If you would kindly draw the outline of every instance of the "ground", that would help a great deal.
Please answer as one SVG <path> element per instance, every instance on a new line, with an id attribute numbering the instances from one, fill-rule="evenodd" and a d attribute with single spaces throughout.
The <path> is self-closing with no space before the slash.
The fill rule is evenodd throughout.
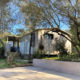
<path id="1" fill-rule="evenodd" d="M 0 69 L 0 80 L 80 80 L 80 76 L 71 75 L 67 74 L 60 73 L 48 70 L 35 67 L 18 67 L 16 68 L 2 69 Z"/>

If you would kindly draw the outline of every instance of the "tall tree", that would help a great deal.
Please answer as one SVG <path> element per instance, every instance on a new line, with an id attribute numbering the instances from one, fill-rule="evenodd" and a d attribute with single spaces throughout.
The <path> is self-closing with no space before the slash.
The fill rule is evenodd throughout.
<path id="1" fill-rule="evenodd" d="M 15 19 L 12 18 L 12 14 L 10 13 L 10 9 L 9 4 L 8 4 L 10 0 L 1 0 L 0 3 L 0 42 L 2 46 L 3 47 L 5 52 L 7 55 L 8 58 L 8 53 L 4 42 L 3 39 L 4 38 L 5 38 L 9 35 L 8 32 L 9 31 L 12 29 L 8 26 L 14 23 L 12 22 L 15 22 Z"/>
<path id="2" fill-rule="evenodd" d="M 73 2 L 72 0 L 60 0 L 60 2 L 56 0 L 53 4 L 56 10 L 57 9 L 57 13 L 61 15 L 64 23 L 66 23 L 70 25 L 70 28 L 73 33 L 75 31 L 75 33 L 74 34 L 72 34 L 72 36 L 70 37 L 71 39 L 70 41 L 71 41 L 73 46 L 75 46 L 76 50 L 78 51 L 79 54 L 79 57 L 80 57 L 80 50 L 79 49 L 80 49 L 80 6 L 79 5 L 80 5 L 80 0 L 74 0 Z M 66 22 L 66 19 L 67 19 L 67 22 Z M 60 5 L 61 4 L 61 5 Z M 68 23 L 67 23 L 68 22 Z"/>
<path id="3" fill-rule="evenodd" d="M 4 19 L 5 17 L 5 8 L 7 4 L 10 0 L 1 0 L 0 3 L 0 33 L 6 32 L 5 31 L 7 28 L 5 23 L 6 23 Z M 2 45 L 5 51 L 6 51 L 6 50 L 3 40 L 2 42 L 2 37 L 0 37 L 0 42 Z M 4 18 L 3 19 L 3 17 L 4 17 Z"/>

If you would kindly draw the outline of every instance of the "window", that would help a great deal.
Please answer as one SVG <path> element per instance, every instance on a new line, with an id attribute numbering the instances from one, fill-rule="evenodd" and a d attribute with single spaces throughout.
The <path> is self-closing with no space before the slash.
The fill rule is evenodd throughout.
<path id="1" fill-rule="evenodd" d="M 47 38 L 51 40 L 54 38 L 54 35 L 52 34 L 47 34 L 45 35 L 46 37 Z"/>
<path id="2" fill-rule="evenodd" d="M 49 39 L 53 40 L 51 39 L 53 39 L 53 34 L 48 34 Z"/>

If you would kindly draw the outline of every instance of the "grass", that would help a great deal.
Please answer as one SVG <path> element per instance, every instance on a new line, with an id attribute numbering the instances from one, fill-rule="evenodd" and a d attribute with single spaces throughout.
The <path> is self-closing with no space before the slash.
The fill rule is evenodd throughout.
<path id="1" fill-rule="evenodd" d="M 3 68 L 9 68 L 11 66 L 9 64 L 5 63 L 1 64 L 0 65 L 1 70 Z"/>
<path id="2" fill-rule="evenodd" d="M 19 67 L 27 65 L 27 62 L 29 61 L 25 60 L 19 60 L 13 61 L 15 62 L 11 65 L 6 62 L 6 59 L 1 59 L 0 62 L 0 67 L 1 69 L 4 68 L 17 67 L 21 66 Z"/>
<path id="3" fill-rule="evenodd" d="M 7 59 L 2 59 L 1 58 L 0 63 L 4 63 L 6 60 Z"/>
<path id="4" fill-rule="evenodd" d="M 51 60 L 52 60 L 65 61 L 76 62 L 80 62 L 80 58 L 75 57 L 77 58 L 65 57 L 59 57 L 61 58 L 57 57 L 46 57 L 42 59 Z"/>
<path id="5" fill-rule="evenodd" d="M 51 60 L 59 60 L 59 57 L 46 57 L 42 59 Z"/>
<path id="6" fill-rule="evenodd" d="M 28 61 L 26 60 L 17 60 L 13 63 L 16 65 L 26 65 Z"/>
<path id="7" fill-rule="evenodd" d="M 1 59 L 0 62 L 0 68 L 6 68 L 10 66 L 8 65 L 10 64 L 6 63 L 6 59 Z"/>

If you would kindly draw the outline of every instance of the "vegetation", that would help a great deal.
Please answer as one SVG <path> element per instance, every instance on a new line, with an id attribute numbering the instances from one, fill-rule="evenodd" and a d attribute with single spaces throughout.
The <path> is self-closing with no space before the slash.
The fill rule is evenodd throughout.
<path id="1" fill-rule="evenodd" d="M 52 60 L 59 60 L 61 58 L 57 57 L 45 57 L 41 59 Z"/>
<path id="2" fill-rule="evenodd" d="M 13 64 L 10 64 L 6 62 L 6 59 L 1 59 L 0 62 L 0 68 L 6 68 L 17 67 L 26 66 L 28 62 L 29 61 L 25 60 L 18 59 L 13 62 Z"/>
<path id="3" fill-rule="evenodd" d="M 45 57 L 42 59 L 52 60 L 65 61 L 78 62 L 80 62 L 80 57 L 79 59 L 78 54 L 72 53 L 74 54 L 68 54 L 67 56 L 59 57 L 60 56 L 56 57 Z"/>
<path id="4" fill-rule="evenodd" d="M 3 49 L 4 50 L 3 54 L 6 53 L 7 57 L 6 55 L 7 59 L 8 59 L 8 52 L 5 46 L 5 41 L 6 37 L 10 34 L 9 31 L 11 31 L 12 28 L 8 27 L 12 24 L 15 24 L 13 23 L 17 21 L 13 18 L 12 19 L 12 14 L 10 13 L 10 9 L 9 5 L 6 5 L 11 1 L 9 0 L 1 0 L 0 3 L 0 45 Z M 8 61 L 8 60 L 7 60 L 7 61 Z"/>
<path id="5" fill-rule="evenodd" d="M 44 56 L 45 58 L 45 52 L 41 50 L 37 50 L 39 51 L 35 51 L 32 56 L 33 58 L 42 59 Z"/>
<path id="6" fill-rule="evenodd" d="M 78 53 L 74 52 L 76 53 L 69 53 L 65 47 L 65 39 L 63 40 L 57 40 L 56 43 L 56 50 L 59 52 L 57 57 L 44 57 L 43 59 L 53 60 L 66 61 L 79 62 L 80 62 L 80 56 L 79 58 Z"/>
<path id="7" fill-rule="evenodd" d="M 0 59 L 6 58 L 5 57 L 4 50 L 5 49 L 1 47 L 0 50 Z"/>
<path id="8" fill-rule="evenodd" d="M 66 40 L 65 39 L 63 40 L 56 40 L 56 51 L 60 52 L 58 54 L 59 57 L 67 56 L 69 54 L 66 48 L 65 49 L 65 44 Z"/>

